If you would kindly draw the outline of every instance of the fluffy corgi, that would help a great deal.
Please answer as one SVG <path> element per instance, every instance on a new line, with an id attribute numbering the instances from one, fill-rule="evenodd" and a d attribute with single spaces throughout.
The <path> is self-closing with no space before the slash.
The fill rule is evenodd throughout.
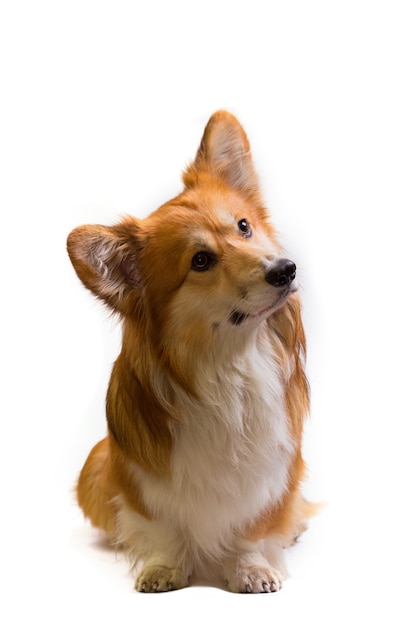
<path id="1" fill-rule="evenodd" d="M 137 569 L 135 588 L 142 592 L 160 592 L 182 588 L 207 573 L 220 577 L 232 592 L 274 592 L 280 588 L 283 575 L 281 550 L 296 541 L 314 508 L 301 496 L 300 487 L 305 469 L 301 451 L 303 422 L 309 408 L 309 389 L 304 370 L 305 340 L 296 283 L 296 264 L 285 256 L 264 207 L 247 137 L 236 117 L 222 110 L 210 117 L 195 158 L 183 173 L 184 191 L 143 220 L 128 216 L 114 226 L 90 225 L 78 227 L 68 236 L 68 252 L 76 272 L 84 285 L 121 317 L 123 328 L 121 351 L 112 370 L 106 401 L 108 435 L 91 450 L 79 477 L 77 488 L 78 503 L 91 524 L 106 532 L 113 543 L 124 545 Z"/>

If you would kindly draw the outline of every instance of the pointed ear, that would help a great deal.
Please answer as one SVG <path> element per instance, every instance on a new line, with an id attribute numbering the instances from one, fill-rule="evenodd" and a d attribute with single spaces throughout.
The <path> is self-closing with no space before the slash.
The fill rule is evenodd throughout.
<path id="1" fill-rule="evenodd" d="M 206 127 L 194 162 L 188 167 L 183 176 L 186 187 L 194 187 L 202 176 L 207 175 L 218 177 L 232 187 L 249 194 L 258 193 L 259 185 L 251 155 L 249 142 L 245 132 L 236 118 L 231 114 L 225 111 L 217 111 L 210 119 Z"/>
<path id="2" fill-rule="evenodd" d="M 132 295 L 138 297 L 141 280 L 139 269 L 139 256 L 141 248 L 138 225 L 136 220 L 130 218 L 112 227 L 107 227 L 99 225 L 90 225 L 78 227 L 71 232 L 67 241 L 67 250 L 77 275 L 86 287 L 113 309 L 125 314 L 133 304 Z"/>

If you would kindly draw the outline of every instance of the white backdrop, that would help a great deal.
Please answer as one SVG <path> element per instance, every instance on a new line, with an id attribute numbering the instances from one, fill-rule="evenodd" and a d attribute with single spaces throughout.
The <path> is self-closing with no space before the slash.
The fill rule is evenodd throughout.
<path id="1" fill-rule="evenodd" d="M 2 321 L 1 518 L 2 623 L 21 624 L 38 617 L 46 624 L 162 623 L 165 618 L 187 624 L 227 618 L 240 625 L 272 619 L 275 623 L 376 624 L 383 616 L 401 625 L 415 624 L 416 543 L 415 362 L 416 345 L 415 236 L 417 141 L 417 59 L 415 3 L 403 1 L 200 1 L 5 1 L 0 6 L 0 169 Z M 95 441 L 105 433 L 104 400 L 110 367 L 118 352 L 119 327 L 81 286 L 66 256 L 65 239 L 72 227 L 89 222 L 113 223 L 122 212 L 144 216 L 181 189 L 180 172 L 196 151 L 206 120 L 217 108 L 227 108 L 237 115 L 248 133 L 267 204 L 300 271 L 309 349 L 309 374 L 312 390 L 312 415 L 306 427 L 305 455 L 311 470 L 306 495 L 329 503 L 287 559 L 291 575 L 280 594 L 245 598 L 202 586 L 156 597 L 136 594 L 125 561 L 100 545 L 74 505 L 71 490 L 84 458 Z"/>

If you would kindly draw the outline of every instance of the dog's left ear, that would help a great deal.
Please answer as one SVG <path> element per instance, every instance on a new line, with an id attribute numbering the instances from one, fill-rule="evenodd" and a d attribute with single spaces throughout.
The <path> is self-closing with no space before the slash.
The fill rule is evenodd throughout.
<path id="1" fill-rule="evenodd" d="M 232 187 L 249 195 L 258 194 L 259 184 L 251 156 L 250 145 L 245 132 L 237 119 L 227 111 L 217 111 L 210 119 L 205 129 L 195 160 L 184 172 L 183 179 L 186 187 L 193 187 L 205 177 L 216 177 L 222 180 Z"/>

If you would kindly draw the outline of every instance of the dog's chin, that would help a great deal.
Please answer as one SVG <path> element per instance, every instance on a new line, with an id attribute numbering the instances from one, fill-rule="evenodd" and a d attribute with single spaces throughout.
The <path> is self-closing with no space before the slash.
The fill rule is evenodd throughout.
<path id="1" fill-rule="evenodd" d="M 236 309 L 233 311 L 229 318 L 229 322 L 234 326 L 239 326 L 249 324 L 259 323 L 268 317 L 273 313 L 285 305 L 290 295 L 296 292 L 297 290 L 296 286 L 292 286 L 281 291 L 276 300 L 272 304 L 253 313 L 243 311 Z"/>

